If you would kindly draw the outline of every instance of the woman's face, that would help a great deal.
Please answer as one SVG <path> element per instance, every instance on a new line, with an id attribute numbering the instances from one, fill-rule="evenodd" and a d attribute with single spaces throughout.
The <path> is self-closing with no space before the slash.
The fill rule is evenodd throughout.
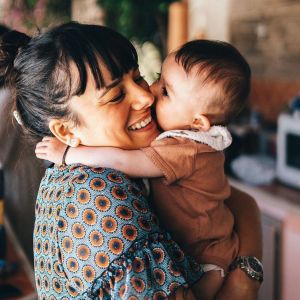
<path id="1" fill-rule="evenodd" d="M 138 69 L 130 71 L 117 80 L 112 80 L 110 73 L 106 70 L 102 70 L 106 87 L 96 90 L 94 79 L 89 71 L 88 76 L 88 80 L 86 90 L 84 94 L 80 96 L 73 96 L 70 102 L 71 110 L 77 114 L 80 124 L 72 129 L 75 137 L 80 139 L 80 144 L 88 146 L 111 146 L 126 149 L 136 149 L 148 146 L 156 137 L 159 133 L 155 122 L 151 117 L 151 106 L 154 102 L 154 98 L 150 91 L 149 86 L 140 74 Z"/>

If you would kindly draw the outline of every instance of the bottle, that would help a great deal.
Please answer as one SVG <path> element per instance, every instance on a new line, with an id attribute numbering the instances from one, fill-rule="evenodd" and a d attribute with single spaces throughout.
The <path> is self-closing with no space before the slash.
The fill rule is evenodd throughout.
<path id="1" fill-rule="evenodd" d="M 4 224 L 4 173 L 2 169 L 0 169 L 0 269 L 5 265 L 6 251 L 6 240 Z"/>

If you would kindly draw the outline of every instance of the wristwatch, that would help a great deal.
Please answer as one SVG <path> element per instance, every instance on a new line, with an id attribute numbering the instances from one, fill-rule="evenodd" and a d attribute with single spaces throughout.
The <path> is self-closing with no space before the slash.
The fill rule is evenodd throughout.
<path id="1" fill-rule="evenodd" d="M 230 272 L 238 267 L 244 271 L 249 277 L 260 282 L 261 284 L 263 281 L 263 268 L 262 264 L 256 257 L 252 256 L 238 256 L 231 264 L 229 270 L 230 268 Z"/>

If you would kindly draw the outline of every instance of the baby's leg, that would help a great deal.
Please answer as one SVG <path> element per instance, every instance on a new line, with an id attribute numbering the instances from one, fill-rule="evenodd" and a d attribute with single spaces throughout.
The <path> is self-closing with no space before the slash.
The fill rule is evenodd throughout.
<path id="1" fill-rule="evenodd" d="M 224 281 L 223 270 L 211 270 L 207 272 L 205 272 L 205 273 L 201 279 L 193 286 L 192 285 L 192 290 L 197 300 L 213 300 L 221 287 Z"/>

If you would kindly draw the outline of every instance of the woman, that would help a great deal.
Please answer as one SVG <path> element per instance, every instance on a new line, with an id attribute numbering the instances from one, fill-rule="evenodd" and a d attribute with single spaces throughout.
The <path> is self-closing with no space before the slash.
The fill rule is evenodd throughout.
<path id="1" fill-rule="evenodd" d="M 111 169 L 93 169 L 79 165 L 63 166 L 48 169 L 41 183 L 36 204 L 36 218 L 34 234 L 35 269 L 37 288 L 42 299 L 120 299 L 156 299 L 191 297 L 190 293 L 181 289 L 195 283 L 202 275 L 201 267 L 185 256 L 169 235 L 160 229 L 149 207 L 140 184 Z M 1 61 L 0 70 L 11 70 L 10 77 L 15 91 L 17 117 L 25 130 L 38 138 L 53 135 L 68 145 L 111 146 L 127 149 L 135 149 L 147 146 L 159 133 L 153 120 L 145 127 L 138 129 L 133 125 L 151 117 L 151 106 L 154 100 L 147 84 L 139 74 L 135 49 L 124 37 L 106 27 L 69 23 L 53 29 L 30 40 L 23 35 L 23 46 L 19 49 L 12 47 L 13 36 L 20 42 L 20 33 L 11 33 L 4 42 L 6 53 L 12 54 L 5 62 Z M 246 291 L 254 299 L 257 288 L 253 282 L 237 270 L 230 275 L 220 298 L 230 295 L 230 299 L 240 299 Z M 242 239 L 241 254 L 259 255 L 260 245 L 252 245 L 253 238 L 245 236 L 246 240 Z M 245 288 L 233 288 L 237 283 L 244 283 Z M 253 211 L 253 218 L 257 220 L 256 206 Z M 242 231 L 247 223 L 241 222 Z M 237 206 L 233 205 L 233 213 Z M 250 234 L 244 230 L 243 234 Z"/>

